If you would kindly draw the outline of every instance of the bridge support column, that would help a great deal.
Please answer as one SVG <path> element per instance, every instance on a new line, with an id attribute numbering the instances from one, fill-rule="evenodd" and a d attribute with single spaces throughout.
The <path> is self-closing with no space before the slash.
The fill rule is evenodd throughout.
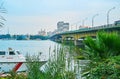
<path id="1" fill-rule="evenodd" d="M 74 44 L 76 47 L 77 44 L 77 40 L 74 40 Z"/>
<path id="2" fill-rule="evenodd" d="M 84 46 L 83 41 L 83 40 L 74 40 L 74 45 L 77 46 L 83 47 Z"/>

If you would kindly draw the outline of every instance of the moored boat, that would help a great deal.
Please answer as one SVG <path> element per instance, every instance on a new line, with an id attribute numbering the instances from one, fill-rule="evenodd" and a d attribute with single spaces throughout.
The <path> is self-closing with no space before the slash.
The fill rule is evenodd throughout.
<path id="1" fill-rule="evenodd" d="M 26 60 L 24 56 L 19 52 L 21 51 L 15 50 L 11 49 L 13 48 L 8 48 L 8 50 L 7 51 L 1 50 L 0 51 L 0 63 L 9 63 L 9 62 L 13 63 L 22 62 L 26 62 Z"/>
<path id="2" fill-rule="evenodd" d="M 13 48 L 8 48 L 8 50 L 7 51 L 1 50 L 0 51 L 0 73 L 5 72 L 9 72 L 10 70 L 14 70 L 15 72 L 18 71 L 26 71 L 27 70 L 26 63 L 31 63 L 35 62 L 31 60 L 32 61 L 28 61 L 27 62 L 26 57 L 23 56 L 20 51 L 16 50 L 11 49 Z M 40 67 L 46 63 L 48 61 L 44 60 L 39 60 L 39 63 L 41 63 L 41 66 Z"/>

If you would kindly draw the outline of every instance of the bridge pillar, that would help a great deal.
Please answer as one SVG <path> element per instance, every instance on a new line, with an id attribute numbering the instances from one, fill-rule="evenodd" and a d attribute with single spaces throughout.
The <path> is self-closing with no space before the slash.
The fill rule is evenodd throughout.
<path id="1" fill-rule="evenodd" d="M 79 40 L 74 40 L 74 45 L 77 46 L 82 46 L 80 47 L 84 46 L 83 41 L 83 39 Z"/>
<path id="2" fill-rule="evenodd" d="M 63 43 L 65 39 L 65 37 L 66 36 L 62 35 L 61 43 Z"/>

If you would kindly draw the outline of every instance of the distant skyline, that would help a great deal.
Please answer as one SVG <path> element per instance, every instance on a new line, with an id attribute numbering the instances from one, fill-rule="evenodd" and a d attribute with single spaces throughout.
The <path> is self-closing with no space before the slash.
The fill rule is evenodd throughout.
<path id="1" fill-rule="evenodd" d="M 116 20 L 119 20 L 120 18 L 120 0 L 2 0 L 3 3 L 4 1 L 4 7 L 6 8 L 7 12 L 7 14 L 0 14 L 4 16 L 7 21 L 5 22 L 5 26 L 0 30 L 0 34 L 6 34 L 9 27 L 9 33 L 12 34 L 36 34 L 42 29 L 46 29 L 47 33 L 49 31 L 54 31 L 57 27 L 57 22 L 60 21 L 69 22 L 70 24 L 70 29 L 76 29 L 76 25 L 78 26 L 82 25 L 82 19 L 83 21 L 86 17 L 87 19 L 84 23 L 84 25 L 89 26 L 93 25 L 91 23 L 92 18 L 95 14 L 99 14 L 99 16 L 96 16 L 94 20 L 94 26 L 97 26 L 104 25 L 108 22 L 106 22 L 107 15 L 107 11 L 113 7 L 115 7 L 115 9 L 110 12 L 109 22 L 112 23 Z"/>

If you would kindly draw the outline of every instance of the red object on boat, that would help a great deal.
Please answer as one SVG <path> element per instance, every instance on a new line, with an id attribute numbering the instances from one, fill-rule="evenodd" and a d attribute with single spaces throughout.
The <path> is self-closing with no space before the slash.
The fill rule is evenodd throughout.
<path id="1" fill-rule="evenodd" d="M 17 63 L 13 69 L 14 72 L 16 72 L 20 67 L 23 63 L 24 62 L 21 62 Z"/>

